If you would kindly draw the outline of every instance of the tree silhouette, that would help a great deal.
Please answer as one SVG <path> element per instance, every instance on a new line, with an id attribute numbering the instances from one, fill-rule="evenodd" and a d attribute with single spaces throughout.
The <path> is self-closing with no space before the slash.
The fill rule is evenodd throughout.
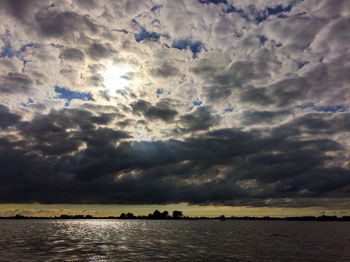
<path id="1" fill-rule="evenodd" d="M 182 218 L 183 214 L 182 215 L 182 211 L 175 211 L 177 210 L 173 211 L 173 215 L 172 215 L 174 219 L 178 219 Z"/>
<path id="2" fill-rule="evenodd" d="M 155 210 L 153 213 L 153 218 L 159 219 L 160 217 L 161 219 L 161 214 L 159 210 Z"/>
<path id="3" fill-rule="evenodd" d="M 164 219 L 166 219 L 168 217 L 169 213 L 168 211 L 163 211 L 162 215 L 160 216 Z"/>
<path id="4" fill-rule="evenodd" d="M 129 219 L 135 218 L 134 214 L 132 213 L 127 213 L 126 217 Z"/>

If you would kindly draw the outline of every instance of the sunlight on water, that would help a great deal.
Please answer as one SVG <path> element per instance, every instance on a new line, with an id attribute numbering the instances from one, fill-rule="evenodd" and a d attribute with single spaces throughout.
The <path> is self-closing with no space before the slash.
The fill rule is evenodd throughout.
<path id="1" fill-rule="evenodd" d="M 349 223 L 343 222 L 297 222 L 275 221 L 200 221 L 114 220 L 1 220 L 0 225 L 0 261 L 194 261 L 323 261 L 350 261 L 350 230 Z"/>

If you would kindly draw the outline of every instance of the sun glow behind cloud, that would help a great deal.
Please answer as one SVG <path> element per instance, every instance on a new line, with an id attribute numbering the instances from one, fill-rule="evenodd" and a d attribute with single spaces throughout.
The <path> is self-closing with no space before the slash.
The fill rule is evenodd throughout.
<path id="1" fill-rule="evenodd" d="M 114 65 L 110 67 L 103 73 L 104 83 L 104 85 L 110 96 L 118 96 L 118 93 L 126 88 L 128 88 L 131 82 L 132 78 L 131 74 L 133 73 L 132 69 L 129 67 L 122 65 Z"/>

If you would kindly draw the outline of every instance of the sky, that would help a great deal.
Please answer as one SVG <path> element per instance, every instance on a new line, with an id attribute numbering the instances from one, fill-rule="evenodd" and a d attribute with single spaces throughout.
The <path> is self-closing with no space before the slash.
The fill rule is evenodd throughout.
<path id="1" fill-rule="evenodd" d="M 141 1 L 73 0 L 57 1 L 35 0 L 2 0 L 0 7 L 0 216 L 18 213 L 34 215 L 85 212 L 106 215 L 131 210 L 138 215 L 156 209 L 185 209 L 184 215 L 244 215 L 343 214 L 350 214 L 350 2 L 346 0 L 277 0 L 271 1 L 233 0 Z"/>

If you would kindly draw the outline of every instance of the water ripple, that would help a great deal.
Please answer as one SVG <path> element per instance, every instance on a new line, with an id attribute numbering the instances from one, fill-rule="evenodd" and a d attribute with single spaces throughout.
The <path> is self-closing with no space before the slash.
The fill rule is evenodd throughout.
<path id="1" fill-rule="evenodd" d="M 0 261 L 252 261 L 350 261 L 350 230 L 349 223 L 343 222 L 312 222 L 290 221 L 172 221 L 152 220 L 25 220 L 1 220 L 0 225 Z"/>

